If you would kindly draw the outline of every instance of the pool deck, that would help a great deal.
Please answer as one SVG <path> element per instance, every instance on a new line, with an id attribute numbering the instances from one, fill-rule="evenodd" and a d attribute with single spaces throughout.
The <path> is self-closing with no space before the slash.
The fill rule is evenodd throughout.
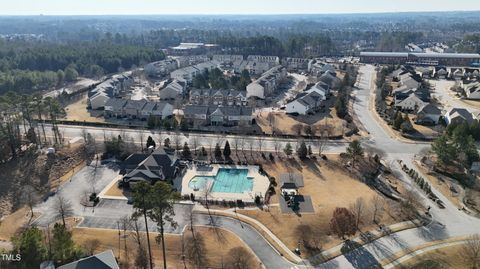
<path id="1" fill-rule="evenodd" d="M 255 196 L 259 196 L 264 198 L 270 184 L 269 179 L 259 173 L 259 166 L 224 165 L 214 164 L 212 165 L 199 167 L 195 166 L 189 167 L 182 179 L 181 195 L 189 195 L 193 193 L 198 200 L 205 196 L 205 191 L 201 190 L 195 190 L 190 187 L 189 184 L 192 179 L 197 176 L 207 176 L 215 177 L 220 169 L 244 169 L 248 170 L 247 177 L 253 178 L 253 184 L 252 191 L 241 193 L 210 192 L 208 194 L 208 200 L 231 201 L 241 200 L 245 202 L 254 202 Z M 211 184 L 207 187 L 211 188 Z"/>

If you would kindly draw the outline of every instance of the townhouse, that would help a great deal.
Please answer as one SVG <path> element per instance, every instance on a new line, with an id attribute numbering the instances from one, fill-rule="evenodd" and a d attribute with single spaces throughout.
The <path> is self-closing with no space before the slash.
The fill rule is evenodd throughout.
<path id="1" fill-rule="evenodd" d="M 173 106 L 166 102 L 151 102 L 143 100 L 128 100 L 117 98 L 111 98 L 106 102 L 104 114 L 105 118 L 122 118 L 135 119 L 146 120 L 152 116 L 160 119 L 164 119 L 173 115 Z"/>
<path id="2" fill-rule="evenodd" d="M 126 73 L 123 74 L 115 75 L 103 82 L 98 85 L 87 94 L 87 106 L 94 110 L 104 109 L 106 103 L 109 99 L 117 96 L 126 91 L 133 85 L 134 81 L 130 74 Z"/>
<path id="3" fill-rule="evenodd" d="M 312 92 L 307 92 L 300 94 L 297 98 L 290 102 L 286 104 L 286 114 L 295 114 L 302 115 L 313 114 L 321 109 L 324 105 L 323 101 L 325 100 L 325 95 L 322 95 L 315 91 L 310 91 Z"/>
<path id="4" fill-rule="evenodd" d="M 247 98 L 254 97 L 260 99 L 264 99 L 271 94 L 277 89 L 279 84 L 284 80 L 287 75 L 286 68 L 280 65 L 272 68 L 266 72 L 258 79 L 247 85 Z"/>
<path id="5" fill-rule="evenodd" d="M 288 71 L 303 71 L 310 72 L 312 65 L 315 61 L 312 59 L 300 58 L 296 58 L 288 57 L 282 60 L 282 65 L 286 67 Z"/>
<path id="6" fill-rule="evenodd" d="M 202 74 L 207 71 L 211 71 L 212 70 L 219 67 L 220 63 L 218 61 L 212 60 L 213 61 L 209 61 L 201 63 L 200 63 L 175 70 L 172 72 L 170 74 L 171 79 L 182 81 L 187 81 L 185 82 L 190 83 L 192 82 L 194 77 L 198 75 Z"/>
<path id="7" fill-rule="evenodd" d="M 201 105 L 213 105 L 236 106 L 248 106 L 248 100 L 244 91 L 239 91 L 231 89 L 229 90 L 204 89 L 203 89 L 195 89 L 190 92 L 189 100 L 190 104 Z"/>
<path id="8" fill-rule="evenodd" d="M 186 105 L 183 110 L 184 120 L 191 126 L 195 128 L 206 126 L 225 126 L 229 127 L 236 126 L 244 126 L 251 125 L 253 121 L 253 108 L 246 106 L 238 106 L 204 105 L 196 105 L 192 104 L 190 105 Z"/>
<path id="9" fill-rule="evenodd" d="M 179 68 L 177 60 L 176 60 L 172 58 L 164 60 L 150 63 L 146 65 L 145 65 L 144 69 L 146 74 L 151 77 L 163 77 L 167 76 L 173 71 Z"/>

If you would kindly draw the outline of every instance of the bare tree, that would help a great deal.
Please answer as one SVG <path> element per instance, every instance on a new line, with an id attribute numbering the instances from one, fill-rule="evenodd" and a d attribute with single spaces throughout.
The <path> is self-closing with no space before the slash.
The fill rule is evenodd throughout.
<path id="1" fill-rule="evenodd" d="M 359 229 L 359 225 L 363 222 L 364 214 L 365 216 L 366 207 L 364 199 L 361 197 L 360 197 L 351 205 L 350 210 L 355 216 L 355 226 L 357 230 Z"/>
<path id="2" fill-rule="evenodd" d="M 277 156 L 281 147 L 279 139 L 274 137 L 273 139 L 274 149 Z"/>
<path id="3" fill-rule="evenodd" d="M 254 145 L 252 140 L 250 139 L 248 140 L 247 141 L 248 146 L 250 153 L 250 155 L 253 159 L 253 147 Z"/>
<path id="4" fill-rule="evenodd" d="M 252 254 L 246 249 L 243 247 L 235 247 L 228 252 L 228 257 L 226 262 L 227 264 L 227 268 L 236 269 L 244 269 L 253 268 L 255 265 L 255 261 Z"/>
<path id="5" fill-rule="evenodd" d="M 240 139 L 240 147 L 241 149 L 243 154 L 244 154 L 245 146 L 245 138 L 242 136 Z"/>
<path id="6" fill-rule="evenodd" d="M 181 141 L 181 135 L 178 130 L 176 130 L 173 135 L 173 141 L 175 146 L 175 150 L 179 150 L 180 149 Z"/>
<path id="7" fill-rule="evenodd" d="M 140 135 L 140 143 L 141 151 L 143 152 L 145 148 L 144 145 L 144 136 L 143 132 L 140 132 L 139 137 Z"/>
<path id="8" fill-rule="evenodd" d="M 204 186 L 204 187 L 201 192 L 205 202 L 205 205 L 207 209 L 209 217 L 210 217 L 211 225 L 215 226 L 214 225 L 215 222 L 210 210 L 209 206 L 209 202 L 208 202 L 211 195 L 212 182 L 210 181 L 208 181 Z"/>
<path id="9" fill-rule="evenodd" d="M 417 216 L 418 208 L 422 206 L 421 202 L 420 202 L 422 198 L 413 190 L 409 189 L 407 190 L 406 190 L 403 196 L 403 200 L 400 203 L 400 207 L 401 211 L 407 219 L 413 219 Z"/>
<path id="10" fill-rule="evenodd" d="M 467 263 L 470 268 L 476 269 L 480 268 L 480 236 L 477 234 L 470 236 L 466 241 L 462 248 L 462 257 L 466 263 Z"/>
<path id="11" fill-rule="evenodd" d="M 257 145 L 260 153 L 262 153 L 262 150 L 265 138 L 262 136 L 258 136 L 257 139 Z"/>
<path id="12" fill-rule="evenodd" d="M 272 134 L 275 127 L 275 114 L 272 112 L 268 112 L 268 114 L 266 118 L 272 130 Z"/>
<path id="13" fill-rule="evenodd" d="M 238 157 L 238 151 L 240 146 L 240 142 L 241 138 L 238 136 L 234 136 L 233 141 L 233 148 L 234 146 L 236 156 Z"/>
<path id="14" fill-rule="evenodd" d="M 30 211 L 30 217 L 28 223 L 30 223 L 31 222 L 34 215 L 33 208 L 35 204 L 39 202 L 40 198 L 38 193 L 33 186 L 29 185 L 25 185 L 22 189 L 21 197 L 24 203 L 26 204 Z"/>
<path id="15" fill-rule="evenodd" d="M 54 206 L 55 210 L 55 216 L 57 219 L 61 217 L 63 225 L 66 226 L 65 218 L 70 216 L 73 215 L 73 210 L 71 202 L 61 195 L 59 195 L 61 194 L 57 195 L 57 200 Z"/>
<path id="16" fill-rule="evenodd" d="M 381 219 L 383 213 L 385 208 L 385 203 L 382 197 L 378 195 L 376 195 L 372 198 L 371 203 L 371 209 L 372 213 L 373 223 L 377 224 L 379 222 L 379 218 Z"/>
<path id="17" fill-rule="evenodd" d="M 132 234 L 133 238 L 137 245 L 137 247 L 135 259 L 134 263 L 136 268 L 147 269 L 149 264 L 149 261 L 147 249 L 146 249 L 144 240 L 140 232 L 139 227 L 138 221 L 136 218 L 132 218 L 131 221 L 132 227 L 134 232 Z"/>
<path id="18" fill-rule="evenodd" d="M 303 128 L 303 125 L 299 123 L 296 124 L 291 127 L 291 128 L 295 135 L 300 136 L 301 136 Z"/>
<path id="19" fill-rule="evenodd" d="M 196 234 L 195 232 L 191 232 L 196 235 L 187 238 L 185 246 L 185 253 L 188 258 L 194 267 L 199 269 L 203 267 L 206 262 L 206 248 L 204 239 L 201 234 Z"/>
<path id="20" fill-rule="evenodd" d="M 194 150 L 194 155 L 196 158 L 197 154 L 197 149 L 199 145 L 198 137 L 195 135 L 193 135 L 191 139 L 191 143 L 190 143 L 192 146 Z"/>
<path id="21" fill-rule="evenodd" d="M 325 136 L 326 131 L 320 130 L 319 131 L 319 136 L 316 140 L 316 144 L 318 151 L 319 156 L 321 156 L 326 149 L 327 147 L 328 140 L 326 134 Z"/>
<path id="22" fill-rule="evenodd" d="M 128 235 L 127 231 L 131 230 L 133 226 L 131 217 L 130 217 L 127 215 L 120 219 L 120 227 L 123 232 L 122 239 L 123 237 L 124 242 L 125 262 L 127 264 L 129 264 L 129 256 L 127 240 L 128 239 Z"/>

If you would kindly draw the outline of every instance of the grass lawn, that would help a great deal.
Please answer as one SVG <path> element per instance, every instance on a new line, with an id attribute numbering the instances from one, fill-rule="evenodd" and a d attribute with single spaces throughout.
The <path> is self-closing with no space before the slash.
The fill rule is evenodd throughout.
<path id="1" fill-rule="evenodd" d="M 303 195 L 309 195 L 312 199 L 314 213 L 302 214 L 298 215 L 294 214 L 283 214 L 278 206 L 278 202 L 280 190 L 278 185 L 276 188 L 276 194 L 270 202 L 271 206 L 269 212 L 258 210 L 239 210 L 238 212 L 258 220 L 266 226 L 291 249 L 293 249 L 298 246 L 302 233 L 298 230 L 312 229 L 315 234 L 307 236 L 318 236 L 325 250 L 342 242 L 336 235 L 330 234 L 330 229 L 329 224 L 333 212 L 336 207 L 348 207 L 356 201 L 356 199 L 362 197 L 369 207 L 371 199 L 376 195 L 376 192 L 363 183 L 351 177 L 337 161 L 338 155 L 329 155 L 329 161 L 312 161 L 301 162 L 291 159 L 287 159 L 279 160 L 275 163 L 263 164 L 263 167 L 269 174 L 277 179 L 277 184 L 280 184 L 279 179 L 280 175 L 286 173 L 301 173 L 304 179 L 305 187 L 299 189 L 299 193 Z M 367 215 L 364 219 L 364 224 L 360 225 L 360 229 L 365 231 L 374 229 L 378 227 L 372 223 L 372 217 Z M 380 222 L 386 225 L 400 221 L 387 214 L 383 214 L 383 218 Z M 391 212 L 388 208 L 386 212 Z"/>
<path id="2" fill-rule="evenodd" d="M 104 195 L 109 196 L 115 196 L 129 198 L 127 197 L 131 196 L 131 192 L 130 191 L 126 191 L 123 189 L 118 187 L 118 186 L 115 182 L 104 194 Z"/>
<path id="3" fill-rule="evenodd" d="M 27 224 L 30 218 L 30 211 L 27 207 L 23 207 L 18 210 L 7 216 L 1 220 L 0 225 L 0 240 L 5 240 L 9 241 L 13 235 L 14 235 L 18 232 L 20 228 Z M 32 221 L 38 216 L 33 215 Z"/>
<path id="4" fill-rule="evenodd" d="M 472 100 L 462 99 L 461 102 L 463 102 L 469 106 L 473 108 L 480 109 L 480 100 Z"/>
<path id="5" fill-rule="evenodd" d="M 459 269 L 466 269 L 470 268 L 465 262 L 462 258 L 461 254 L 462 250 L 462 245 L 457 245 L 453 246 L 450 246 L 431 251 L 420 255 L 407 261 L 400 265 L 395 267 L 397 269 L 406 269 L 404 268 L 417 269 L 429 268 L 442 269 L 452 268 Z"/>
<path id="6" fill-rule="evenodd" d="M 123 231 L 121 232 L 120 249 L 119 248 L 118 231 L 112 230 L 76 228 L 73 231 L 73 236 L 76 243 L 81 246 L 90 240 L 97 239 L 100 241 L 100 245 L 95 252 L 100 252 L 108 249 L 112 249 L 116 257 L 120 256 L 120 262 L 123 264 L 129 264 L 128 268 L 131 268 L 134 260 L 137 247 L 133 233 L 127 232 L 127 236 L 123 238 Z M 226 261 L 228 257 L 228 253 L 232 248 L 239 247 L 248 248 L 236 235 L 228 231 L 221 229 L 215 229 L 203 227 L 195 227 L 196 231 L 203 236 L 205 244 L 206 267 L 221 268 L 222 260 Z M 167 253 L 167 264 L 168 268 L 184 268 L 184 264 L 182 260 L 182 236 L 169 234 L 165 237 Z M 158 267 L 163 267 L 163 262 L 161 246 L 154 241 L 157 234 L 151 232 L 152 253 L 154 260 L 154 264 Z M 249 249 L 248 250 L 256 264 L 260 262 Z M 187 268 L 193 268 L 187 258 Z M 190 232 L 189 230 L 185 230 L 185 239 Z M 127 249 L 125 252 L 125 240 L 127 243 Z M 261 268 L 259 266 L 253 268 Z"/>
<path id="7" fill-rule="evenodd" d="M 82 98 L 69 105 L 65 107 L 66 116 L 65 118 L 66 120 L 77 121 L 84 122 L 82 121 L 91 122 L 104 122 L 104 118 L 102 117 L 95 117 L 91 116 L 89 111 L 87 109 L 87 95 L 84 95 Z"/>

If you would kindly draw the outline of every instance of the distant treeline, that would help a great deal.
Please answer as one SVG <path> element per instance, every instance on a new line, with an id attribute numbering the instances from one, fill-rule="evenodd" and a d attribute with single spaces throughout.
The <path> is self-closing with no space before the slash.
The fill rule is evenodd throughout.
<path id="1" fill-rule="evenodd" d="M 56 44 L 48 42 L 22 41 L 5 41 L 0 39 L 0 94 L 10 91 L 21 93 L 32 93 L 36 91 L 48 89 L 76 79 L 78 75 L 89 77 L 99 77 L 105 74 L 117 72 L 122 69 L 128 69 L 136 65 L 141 65 L 148 62 L 164 59 L 164 53 L 154 48 L 120 44 L 105 41 L 82 43 Z"/>

